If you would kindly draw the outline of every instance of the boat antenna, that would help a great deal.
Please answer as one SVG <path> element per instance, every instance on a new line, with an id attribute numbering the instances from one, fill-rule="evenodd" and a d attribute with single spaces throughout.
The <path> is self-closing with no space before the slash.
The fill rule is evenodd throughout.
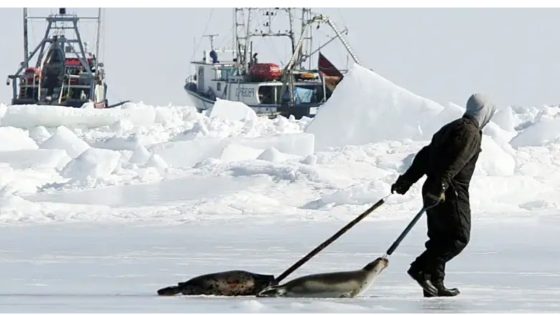
<path id="1" fill-rule="evenodd" d="M 203 37 L 208 37 L 210 40 L 210 44 L 211 50 L 214 50 L 214 37 L 216 37 L 220 35 L 218 34 L 206 34 L 208 35 L 203 35 Z"/>

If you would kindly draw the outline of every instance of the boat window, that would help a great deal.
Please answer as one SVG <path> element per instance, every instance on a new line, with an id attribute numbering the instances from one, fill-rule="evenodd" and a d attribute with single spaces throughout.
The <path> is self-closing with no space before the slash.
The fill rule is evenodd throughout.
<path id="1" fill-rule="evenodd" d="M 298 104 L 306 104 L 311 103 L 315 101 L 316 90 L 312 87 L 308 88 L 302 87 L 296 87 L 294 92 L 295 96 L 295 103 Z"/>
<path id="2" fill-rule="evenodd" d="M 234 75 L 235 69 L 233 68 L 223 68 L 221 72 L 220 79 L 221 80 L 227 81 L 228 79 Z"/>
<path id="3" fill-rule="evenodd" d="M 197 79 L 198 85 L 198 90 L 202 92 L 205 92 L 204 71 L 204 67 L 199 67 L 198 70 L 198 81 Z"/>
<path id="4" fill-rule="evenodd" d="M 260 86 L 258 90 L 258 98 L 260 103 L 263 104 L 277 104 L 276 99 L 278 94 L 279 94 L 278 90 L 276 86 Z"/>

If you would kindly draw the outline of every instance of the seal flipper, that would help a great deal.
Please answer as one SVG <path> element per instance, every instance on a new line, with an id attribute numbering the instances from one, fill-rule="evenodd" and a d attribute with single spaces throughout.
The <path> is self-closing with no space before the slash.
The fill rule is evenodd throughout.
<path id="1" fill-rule="evenodd" d="M 181 293 L 182 290 L 181 290 L 180 286 L 170 286 L 158 290 L 157 293 L 158 295 L 163 296 L 170 296 L 175 295 Z"/>

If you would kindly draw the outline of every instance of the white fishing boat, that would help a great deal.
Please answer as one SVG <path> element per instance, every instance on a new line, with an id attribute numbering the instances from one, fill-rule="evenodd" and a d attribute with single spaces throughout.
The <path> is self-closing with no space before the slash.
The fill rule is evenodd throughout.
<path id="1" fill-rule="evenodd" d="M 199 112 L 211 108 L 218 98 L 227 100 L 243 102 L 260 115 L 275 116 L 279 114 L 286 116 L 292 115 L 297 118 L 314 115 L 318 107 L 328 99 L 344 75 L 320 52 L 322 48 L 338 38 L 351 58 L 357 63 L 359 62 L 341 32 L 327 16 L 314 14 L 310 9 L 275 8 L 271 9 L 237 8 L 234 15 L 234 47 L 229 49 L 214 49 L 214 38 L 217 34 L 207 35 L 210 39 L 210 49 L 203 52 L 202 60 L 191 61 L 195 73 L 187 77 L 184 88 L 195 104 Z M 253 51 L 253 40 L 257 38 L 273 40 L 280 37 L 288 37 L 291 44 L 291 56 L 282 68 L 278 63 L 258 61 L 258 52 Z M 328 26 L 334 35 L 330 39 L 317 48 L 313 48 L 313 28 L 323 24 Z M 274 23 L 281 14 L 290 25 L 277 28 Z M 264 17 L 265 23 L 253 23 L 257 16 Z M 311 58 L 317 54 L 317 65 L 311 65 Z M 296 22 L 300 22 L 296 28 Z"/>

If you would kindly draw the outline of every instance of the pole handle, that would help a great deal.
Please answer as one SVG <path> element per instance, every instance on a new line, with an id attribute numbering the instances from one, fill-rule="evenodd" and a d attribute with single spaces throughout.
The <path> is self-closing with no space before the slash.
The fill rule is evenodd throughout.
<path id="1" fill-rule="evenodd" d="M 318 253 L 333 242 L 360 221 L 384 203 L 386 198 L 387 198 L 392 194 L 389 194 L 381 199 L 372 206 L 357 217 L 342 228 L 332 236 L 314 249 L 308 254 L 302 258 L 285 271 L 273 281 L 277 284 L 279 283 L 293 272 L 300 267 Z"/>
<path id="2" fill-rule="evenodd" d="M 437 202 L 429 206 L 425 207 L 424 207 L 419 211 L 407 226 L 404 230 L 398 237 L 395 241 L 389 248 L 384 256 L 384 257 L 389 256 L 393 253 L 400 244 L 405 237 L 410 231 L 420 218 L 424 212 L 432 208 L 433 208 L 439 204 L 439 202 Z"/>

